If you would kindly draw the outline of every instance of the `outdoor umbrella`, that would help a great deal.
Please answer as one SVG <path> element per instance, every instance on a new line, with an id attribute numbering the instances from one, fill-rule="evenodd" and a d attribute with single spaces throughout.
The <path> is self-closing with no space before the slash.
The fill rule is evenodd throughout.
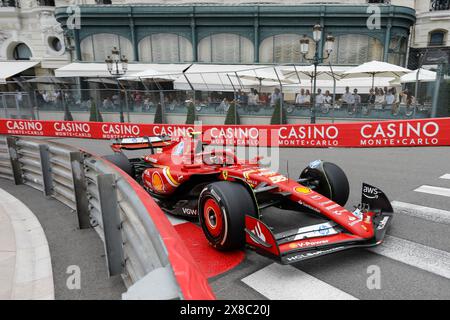
<path id="1" fill-rule="evenodd" d="M 404 75 L 400 78 L 400 82 L 403 83 L 413 83 L 417 81 L 422 82 L 432 82 L 436 81 L 436 72 L 421 68 L 421 69 L 416 70 L 405 75 Z"/>
<path id="2" fill-rule="evenodd" d="M 298 79 L 298 78 L 310 81 L 314 78 L 314 65 L 310 65 L 308 66 L 288 66 L 281 68 L 282 72 L 286 78 L 291 79 Z M 342 73 L 348 70 L 348 67 L 339 67 L 333 66 L 331 69 L 330 66 L 317 66 L 317 80 L 332 80 L 334 79 L 339 80 Z"/>
<path id="3" fill-rule="evenodd" d="M 368 75 L 372 76 L 372 89 L 374 88 L 375 76 L 380 77 L 386 77 L 399 78 L 402 76 L 411 72 L 411 70 L 395 65 L 384 62 L 376 61 L 368 62 L 344 72 L 343 75 L 344 78 L 363 78 L 368 76 Z"/>

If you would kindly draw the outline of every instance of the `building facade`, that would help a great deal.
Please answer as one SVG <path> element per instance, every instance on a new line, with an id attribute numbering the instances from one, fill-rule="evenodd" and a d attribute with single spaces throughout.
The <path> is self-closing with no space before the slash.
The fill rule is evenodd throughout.
<path id="1" fill-rule="evenodd" d="M 450 39 L 449 35 L 450 25 L 450 0 L 416 0 L 415 3 L 417 21 L 414 27 L 413 37 L 411 43 L 411 51 L 409 64 L 409 68 L 416 69 L 419 65 L 430 66 L 436 65 L 441 59 L 450 63 Z"/>
<path id="2" fill-rule="evenodd" d="M 305 35 L 312 38 L 312 26 L 318 23 L 323 26 L 325 34 L 332 34 L 335 38 L 335 49 L 330 59 L 334 65 L 357 65 L 374 59 L 406 66 L 411 27 L 415 24 L 414 0 L 384 1 L 338 1 L 314 4 L 309 1 L 291 1 L 287 0 L 264 3 L 260 1 L 207 1 L 146 1 L 118 1 L 87 0 L 83 1 L 56 0 L 56 18 L 66 32 L 71 45 L 74 49 L 73 56 L 75 61 L 94 62 L 103 62 L 113 46 L 120 48 L 121 53 L 127 56 L 130 61 L 146 63 L 182 63 L 191 62 L 237 64 L 260 64 L 304 63 L 300 50 L 299 40 Z M 323 50 L 324 43 L 319 44 L 319 55 Z M 314 53 L 315 47 L 310 45 L 310 56 Z"/>
<path id="3" fill-rule="evenodd" d="M 55 2 L 51 0 L 0 0 L 0 61 L 30 60 L 39 62 L 31 73 L 35 75 L 47 75 L 52 74 L 54 69 L 58 68 L 65 65 L 72 60 L 65 47 L 64 32 L 60 25 L 55 19 L 54 14 L 55 6 Z"/>

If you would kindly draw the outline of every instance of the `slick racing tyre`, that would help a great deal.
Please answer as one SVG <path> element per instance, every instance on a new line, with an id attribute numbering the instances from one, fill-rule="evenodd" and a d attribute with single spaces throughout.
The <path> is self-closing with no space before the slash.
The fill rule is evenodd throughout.
<path id="1" fill-rule="evenodd" d="M 321 194 L 340 205 L 345 206 L 349 197 L 349 182 L 343 170 L 338 166 L 332 163 L 318 160 L 311 163 L 308 167 L 304 169 L 300 176 L 301 179 L 308 179 L 316 192 Z"/>
<path id="2" fill-rule="evenodd" d="M 129 160 L 123 153 L 119 152 L 110 155 L 102 157 L 107 160 L 116 166 L 129 175 L 133 177 L 134 177 L 134 170 Z"/>
<path id="3" fill-rule="evenodd" d="M 245 244 L 245 215 L 257 216 L 255 204 L 249 191 L 242 184 L 224 181 L 212 183 L 206 186 L 201 193 L 198 201 L 200 223 L 204 233 L 208 241 L 212 246 L 221 251 L 232 250 L 242 248 Z"/>

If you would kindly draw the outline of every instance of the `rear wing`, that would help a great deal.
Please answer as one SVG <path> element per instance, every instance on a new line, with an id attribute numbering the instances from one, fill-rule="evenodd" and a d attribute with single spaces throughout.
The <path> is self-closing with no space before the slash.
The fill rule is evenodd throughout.
<path id="1" fill-rule="evenodd" d="M 151 149 L 153 154 L 156 148 L 162 148 L 173 145 L 176 142 L 172 140 L 169 136 L 154 136 L 152 137 L 145 137 L 129 138 L 125 138 L 115 139 L 111 145 L 112 150 L 115 152 L 119 152 L 122 150 L 136 150 Z"/>

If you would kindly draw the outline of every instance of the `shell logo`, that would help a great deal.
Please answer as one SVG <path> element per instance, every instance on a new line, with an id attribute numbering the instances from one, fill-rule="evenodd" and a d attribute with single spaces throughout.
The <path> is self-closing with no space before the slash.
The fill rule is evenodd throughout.
<path id="1" fill-rule="evenodd" d="M 299 187 L 294 188 L 295 192 L 302 194 L 308 194 L 312 192 L 310 188 L 301 186 Z"/>
<path id="2" fill-rule="evenodd" d="M 154 172 L 152 175 L 152 185 L 154 190 L 159 192 L 163 192 L 164 190 L 164 184 L 162 179 L 158 172 Z"/>

